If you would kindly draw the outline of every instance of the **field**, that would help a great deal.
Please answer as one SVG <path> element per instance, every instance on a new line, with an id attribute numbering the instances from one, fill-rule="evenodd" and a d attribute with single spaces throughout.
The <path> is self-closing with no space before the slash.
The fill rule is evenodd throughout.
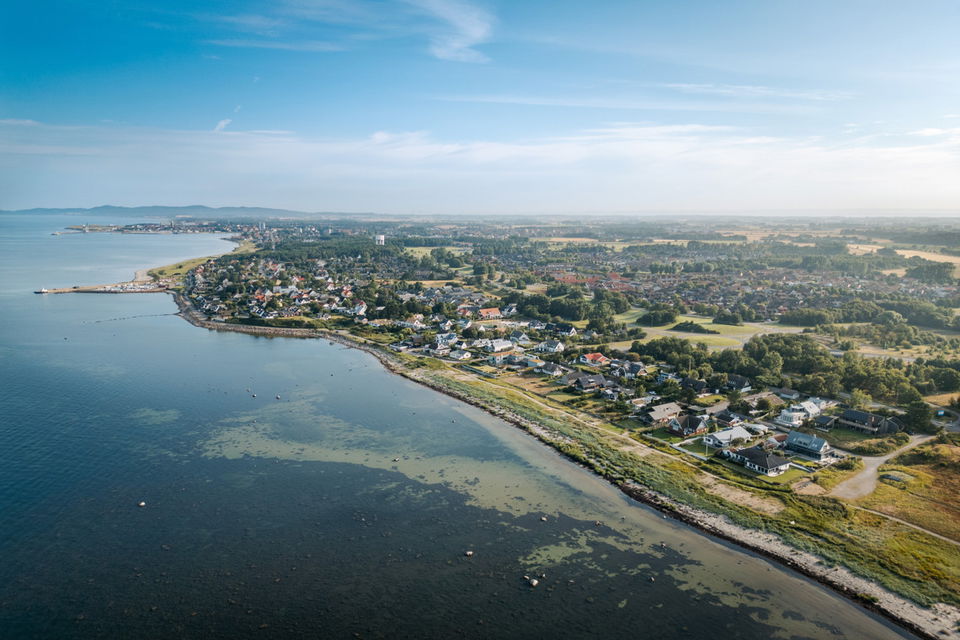
<path id="1" fill-rule="evenodd" d="M 430 252 L 438 248 L 444 249 L 454 254 L 461 255 L 469 252 L 469 249 L 464 247 L 448 246 L 442 247 L 408 247 L 404 248 L 404 252 L 417 258 L 422 258 L 423 256 L 430 255 Z"/>
<path id="2" fill-rule="evenodd" d="M 873 493 L 860 501 L 861 505 L 905 520 L 954 539 L 960 541 L 960 446 L 944 444 L 929 443 L 898 457 L 880 468 L 880 482 Z"/>
<path id="3" fill-rule="evenodd" d="M 680 315 L 676 322 L 654 327 L 642 327 L 648 336 L 640 342 L 648 342 L 655 338 L 667 336 L 685 338 L 695 343 L 703 343 L 712 348 L 740 347 L 753 336 L 769 333 L 800 332 L 802 328 L 787 327 L 772 323 L 746 323 L 740 326 L 715 324 L 710 317 L 693 315 Z M 717 331 L 717 334 L 705 334 L 670 330 L 676 323 L 689 321 L 699 324 L 710 330 Z M 615 315 L 614 319 L 631 327 L 635 326 L 636 320 L 646 312 L 642 309 L 632 309 L 624 313 Z M 612 344 L 616 348 L 622 349 L 629 348 L 631 341 Z"/>

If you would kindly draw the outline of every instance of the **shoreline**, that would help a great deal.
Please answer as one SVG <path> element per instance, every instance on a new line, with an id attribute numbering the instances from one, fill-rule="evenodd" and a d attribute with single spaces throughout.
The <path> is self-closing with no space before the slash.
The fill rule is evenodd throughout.
<path id="1" fill-rule="evenodd" d="M 665 495 L 636 483 L 617 481 L 571 457 L 575 463 L 613 485 L 630 498 L 672 517 L 698 530 L 773 561 L 816 582 L 922 638 L 960 638 L 960 608 L 941 603 L 925 608 L 841 566 L 828 566 L 816 555 L 792 547 L 774 534 L 741 526 L 728 521 L 725 517 L 680 503 Z M 525 431 L 561 455 L 568 457 L 557 445 L 560 441 L 546 428 L 527 418 L 442 385 L 407 368 L 387 351 L 350 335 L 327 330 L 255 326 L 212 322 L 194 308 L 188 297 L 170 290 L 179 309 L 177 314 L 192 325 L 214 331 L 224 331 L 271 337 L 290 337 L 304 339 L 324 339 L 371 354 L 390 372 L 476 407 Z"/>

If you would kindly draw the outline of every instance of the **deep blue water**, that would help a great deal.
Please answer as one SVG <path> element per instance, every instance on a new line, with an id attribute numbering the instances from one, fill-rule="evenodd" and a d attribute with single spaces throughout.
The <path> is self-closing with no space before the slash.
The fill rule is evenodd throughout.
<path id="1" fill-rule="evenodd" d="M 658 516 L 498 419 L 390 374 L 366 354 L 321 341 L 271 339 L 197 329 L 178 318 L 167 295 L 33 295 L 34 288 L 128 280 L 134 270 L 224 251 L 225 241 L 211 236 L 49 235 L 68 224 L 99 221 L 66 216 L 0 216 L 0 302 L 4 310 L 0 357 L 0 636 L 6 638 L 182 637 L 191 638 L 484 637 L 815 638 L 896 638 L 904 635 L 863 610 L 799 576 Z M 531 590 L 522 576 L 543 574 L 540 586 Z"/>

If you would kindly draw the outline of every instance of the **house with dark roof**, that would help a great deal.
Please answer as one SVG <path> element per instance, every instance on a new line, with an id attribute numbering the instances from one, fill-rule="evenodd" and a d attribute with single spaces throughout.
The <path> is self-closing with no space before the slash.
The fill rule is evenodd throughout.
<path id="1" fill-rule="evenodd" d="M 729 459 L 740 464 L 749 469 L 766 476 L 776 476 L 785 472 L 789 467 L 789 461 L 782 457 L 767 451 L 758 446 L 733 451 L 728 453 Z"/>
<path id="2" fill-rule="evenodd" d="M 707 382 L 703 380 L 699 380 L 691 378 L 684 378 L 680 383 L 681 388 L 690 389 L 698 396 L 703 396 L 710 395 L 712 392 Z"/>
<path id="3" fill-rule="evenodd" d="M 903 424 L 896 418 L 881 416 L 858 410 L 850 409 L 846 409 L 838 418 L 837 422 L 841 425 L 860 431 L 873 434 L 882 434 L 895 433 L 903 429 Z"/>
<path id="4" fill-rule="evenodd" d="M 784 449 L 819 461 L 829 454 L 832 450 L 831 446 L 823 438 L 797 431 L 790 431 L 784 444 Z"/>
<path id="5" fill-rule="evenodd" d="M 706 433 L 708 429 L 708 423 L 704 417 L 688 414 L 684 415 L 680 415 L 670 419 L 667 427 L 671 434 L 683 437 L 690 437 L 701 434 Z"/>
<path id="6" fill-rule="evenodd" d="M 816 429 L 823 431 L 828 431 L 832 429 L 838 419 L 834 416 L 825 415 L 821 415 L 814 418 L 811 425 Z"/>
<path id="7" fill-rule="evenodd" d="M 645 411 L 641 419 L 649 424 L 656 425 L 664 425 L 671 419 L 678 416 L 682 412 L 682 408 L 677 403 L 666 403 L 651 407 Z"/>
<path id="8" fill-rule="evenodd" d="M 569 370 L 555 363 L 545 363 L 537 368 L 535 371 L 552 377 L 556 377 L 562 375 Z"/>
<path id="9" fill-rule="evenodd" d="M 751 382 L 747 377 L 736 374 L 729 374 L 728 379 L 724 387 L 725 390 L 730 391 L 737 391 L 742 393 L 746 393 L 752 389 Z"/>
<path id="10" fill-rule="evenodd" d="M 569 337 L 576 336 L 577 332 L 576 328 L 572 324 L 566 323 L 559 323 L 555 325 L 555 330 L 557 334 Z"/>
<path id="11" fill-rule="evenodd" d="M 745 417 L 733 412 L 729 411 L 729 409 L 724 409 L 712 416 L 719 426 L 726 428 L 741 425 L 746 421 Z"/>
<path id="12" fill-rule="evenodd" d="M 594 391 L 603 388 L 607 385 L 607 381 L 602 374 L 597 374 L 589 375 L 580 373 L 569 383 L 577 390 L 583 392 Z"/>

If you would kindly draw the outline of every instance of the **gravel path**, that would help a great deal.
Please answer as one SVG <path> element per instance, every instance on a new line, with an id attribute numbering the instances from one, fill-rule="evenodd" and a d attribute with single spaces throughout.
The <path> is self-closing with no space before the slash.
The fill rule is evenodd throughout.
<path id="1" fill-rule="evenodd" d="M 915 435 L 907 445 L 885 456 L 873 457 L 862 457 L 864 468 L 860 473 L 840 483 L 830 492 L 831 496 L 850 500 L 854 500 L 865 497 L 875 490 L 878 480 L 878 469 L 890 459 L 935 437 L 931 435 Z"/>

